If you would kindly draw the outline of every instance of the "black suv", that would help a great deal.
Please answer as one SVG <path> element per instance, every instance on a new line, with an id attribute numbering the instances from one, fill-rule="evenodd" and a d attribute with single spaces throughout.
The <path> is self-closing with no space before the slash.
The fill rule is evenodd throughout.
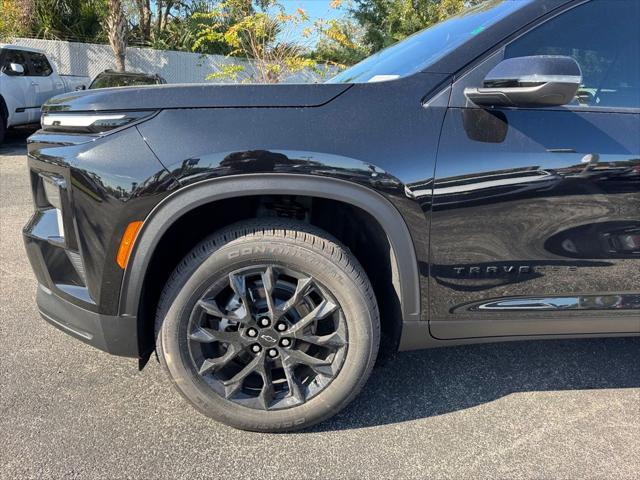
<path id="1" fill-rule="evenodd" d="M 491 0 L 421 32 L 351 68 L 323 85 L 195 85 L 95 90 L 56 97 L 45 106 L 41 130 L 29 139 L 29 166 L 36 212 L 24 230 L 27 252 L 38 279 L 37 304 L 45 319 L 73 336 L 113 354 L 138 357 L 142 366 L 154 349 L 175 386 L 200 412 L 239 428 L 263 431 L 283 431 L 305 427 L 330 417 L 352 400 L 367 380 L 381 347 L 384 352 L 492 341 L 552 338 L 640 335 L 640 2 L 633 0 Z"/>
<path id="2" fill-rule="evenodd" d="M 136 72 L 121 72 L 110 70 L 105 70 L 94 78 L 88 89 L 92 89 L 118 87 L 133 86 L 156 85 L 167 84 L 166 80 L 158 74 L 148 74 Z"/>

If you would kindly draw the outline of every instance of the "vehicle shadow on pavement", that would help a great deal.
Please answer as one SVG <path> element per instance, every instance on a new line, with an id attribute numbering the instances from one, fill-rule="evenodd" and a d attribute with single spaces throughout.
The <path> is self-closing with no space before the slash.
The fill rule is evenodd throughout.
<path id="1" fill-rule="evenodd" d="M 307 431 L 314 432 L 371 427 L 431 417 L 484 404 L 516 392 L 621 388 L 640 387 L 640 338 L 595 339 L 514 342 L 442 348 L 415 352 L 401 353 L 384 365 L 375 368 L 369 381 L 356 400 L 337 416 Z"/>
<path id="2" fill-rule="evenodd" d="M 13 128 L 9 129 L 6 133 L 4 141 L 0 145 L 0 156 L 5 156 L 26 155 L 27 151 L 26 146 L 26 139 L 36 131 L 38 127 L 37 125 L 33 126 L 29 126 Z"/>

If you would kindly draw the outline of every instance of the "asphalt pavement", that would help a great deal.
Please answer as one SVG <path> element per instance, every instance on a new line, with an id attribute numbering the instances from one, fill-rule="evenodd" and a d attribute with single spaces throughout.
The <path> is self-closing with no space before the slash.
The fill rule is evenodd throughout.
<path id="1" fill-rule="evenodd" d="M 0 150 L 0 479 L 32 478 L 183 478 L 260 479 L 280 478 L 383 479 L 387 478 L 454 479 L 498 478 L 509 479 L 636 479 L 640 477 L 640 338 L 628 338 L 491 344 L 405 353 L 375 369 L 371 380 L 355 402 L 336 417 L 306 432 L 279 435 L 241 432 L 215 422 L 195 412 L 172 388 L 154 359 L 141 373 L 134 360 L 110 356 L 78 342 L 41 320 L 34 305 L 36 283 L 24 253 L 20 230 L 32 212 L 23 142 L 28 132 L 14 132 Z"/>

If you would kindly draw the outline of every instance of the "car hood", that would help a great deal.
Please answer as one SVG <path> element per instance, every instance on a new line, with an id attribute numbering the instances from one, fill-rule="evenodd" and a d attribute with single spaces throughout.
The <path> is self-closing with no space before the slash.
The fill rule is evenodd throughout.
<path id="1" fill-rule="evenodd" d="M 149 109 L 192 108 L 223 108 L 244 107 L 248 108 L 287 107 L 313 107 L 325 104 L 344 92 L 352 85 L 345 84 L 253 84 L 249 85 L 227 84 L 173 84 L 168 85 L 125 87 L 110 88 L 76 92 L 55 97 L 49 100 L 43 107 L 43 111 L 103 111 Z"/>

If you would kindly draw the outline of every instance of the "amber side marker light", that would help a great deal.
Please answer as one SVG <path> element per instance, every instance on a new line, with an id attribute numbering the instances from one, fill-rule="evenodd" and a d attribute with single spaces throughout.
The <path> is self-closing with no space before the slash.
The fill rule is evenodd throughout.
<path id="1" fill-rule="evenodd" d="M 139 231 L 143 224 L 142 220 L 129 223 L 126 229 L 121 240 L 117 255 L 117 264 L 124 270 L 126 266 L 135 240 Z"/>

